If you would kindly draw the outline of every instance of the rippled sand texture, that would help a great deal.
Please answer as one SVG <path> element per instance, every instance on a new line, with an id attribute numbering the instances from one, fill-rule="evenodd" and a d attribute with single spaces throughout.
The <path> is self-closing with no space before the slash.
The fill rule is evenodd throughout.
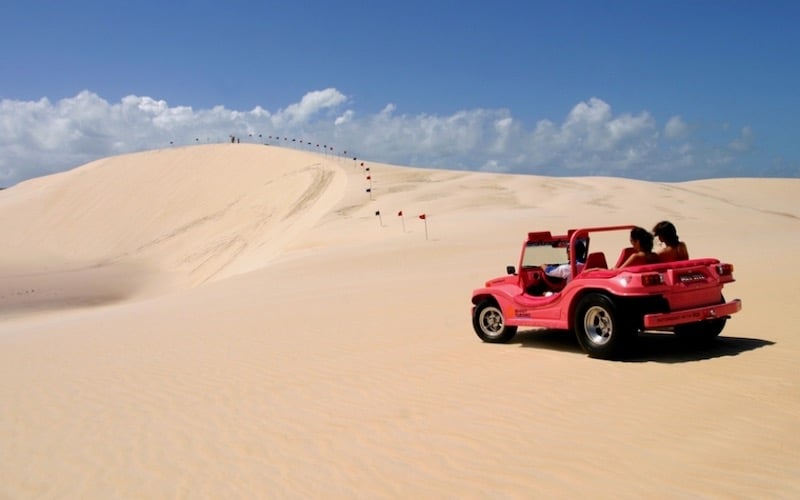
<path id="1" fill-rule="evenodd" d="M 724 179 L 668 184 L 609 178 L 553 178 L 420 169 L 367 163 L 370 172 L 353 160 L 260 145 L 227 144 L 162 150 L 105 159 L 62 174 L 36 179 L 0 193 L 0 498 L 668 498 L 795 498 L 800 496 L 799 376 L 800 334 L 793 312 L 799 295 L 800 179 Z M 710 348 L 689 348 L 664 335 L 643 335 L 630 361 L 614 362 L 588 359 L 568 333 L 524 330 L 508 345 L 481 344 L 470 326 L 470 291 L 515 263 L 526 231 L 630 223 L 649 227 L 664 218 L 674 221 L 693 256 L 711 256 L 735 263 L 737 282 L 725 288 L 727 298 L 742 298 L 745 307 Z"/>

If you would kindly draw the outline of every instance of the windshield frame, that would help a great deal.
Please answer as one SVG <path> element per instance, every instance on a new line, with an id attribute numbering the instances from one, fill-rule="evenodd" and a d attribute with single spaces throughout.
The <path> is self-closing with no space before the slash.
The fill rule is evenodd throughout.
<path id="1" fill-rule="evenodd" d="M 544 243 L 540 242 L 526 243 L 520 263 L 521 268 L 539 267 L 545 265 L 552 265 L 569 263 L 569 253 L 567 250 L 568 246 L 566 241 L 554 241 Z"/>

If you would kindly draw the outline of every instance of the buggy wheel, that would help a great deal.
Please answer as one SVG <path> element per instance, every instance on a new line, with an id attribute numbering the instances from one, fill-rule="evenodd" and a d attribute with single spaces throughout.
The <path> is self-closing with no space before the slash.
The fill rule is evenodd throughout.
<path id="1" fill-rule="evenodd" d="M 723 330 L 726 324 L 727 318 L 720 318 L 676 326 L 674 329 L 674 334 L 682 340 L 701 343 L 710 341 L 717 337 Z M 725 301 L 722 296 L 720 303 L 724 305 Z"/>
<path id="2" fill-rule="evenodd" d="M 633 334 L 633 329 L 628 321 L 621 317 L 614 301 L 604 294 L 591 293 L 581 299 L 575 311 L 574 328 L 577 339 L 583 350 L 591 357 L 610 359 L 621 353 L 627 345 Z"/>
<path id="3" fill-rule="evenodd" d="M 476 307 L 473 312 L 473 326 L 475 331 L 479 338 L 485 342 L 492 343 L 504 343 L 510 341 L 515 335 L 517 330 L 517 326 L 506 326 L 502 311 L 493 300 L 485 300 Z"/>
<path id="4" fill-rule="evenodd" d="M 707 342 L 712 340 L 718 336 L 724 328 L 726 323 L 726 317 L 713 320 L 708 320 L 700 322 L 675 326 L 674 331 L 675 335 L 683 340 L 697 342 Z"/>

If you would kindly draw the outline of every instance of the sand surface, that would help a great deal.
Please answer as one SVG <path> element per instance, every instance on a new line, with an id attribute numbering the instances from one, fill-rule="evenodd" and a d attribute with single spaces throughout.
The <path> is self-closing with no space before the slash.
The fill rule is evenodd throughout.
<path id="1" fill-rule="evenodd" d="M 405 168 L 260 145 L 227 144 L 160 150 L 111 158 L 0 190 L 0 498 L 800 498 L 800 329 L 793 311 L 800 293 L 800 273 L 793 264 L 800 245 L 800 179 L 724 179 L 674 183 L 655 183 L 612 178 L 556 178 Z M 471 330 L 470 292 L 515 263 L 526 231 L 634 223 L 650 229 L 661 218 L 675 222 L 693 257 L 710 256 L 734 263 L 736 282 L 725 288 L 726 298 L 741 298 L 745 306 L 711 347 L 688 347 L 665 335 L 644 335 L 630 359 L 612 362 L 588 358 L 568 332 L 522 330 L 509 345 L 483 344 Z"/>

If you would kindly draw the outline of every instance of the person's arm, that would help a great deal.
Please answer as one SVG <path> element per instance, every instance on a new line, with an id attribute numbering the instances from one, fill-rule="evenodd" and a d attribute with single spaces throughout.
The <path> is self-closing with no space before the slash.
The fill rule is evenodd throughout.
<path id="1" fill-rule="evenodd" d="M 548 276 L 559 278 L 566 279 L 570 276 L 570 264 L 562 264 L 548 272 L 547 271 Z"/>
<path id="2" fill-rule="evenodd" d="M 632 253 L 620 267 L 621 268 L 623 268 L 634 265 L 637 265 L 639 260 L 640 260 L 642 256 L 643 255 L 639 252 L 635 253 Z"/>

